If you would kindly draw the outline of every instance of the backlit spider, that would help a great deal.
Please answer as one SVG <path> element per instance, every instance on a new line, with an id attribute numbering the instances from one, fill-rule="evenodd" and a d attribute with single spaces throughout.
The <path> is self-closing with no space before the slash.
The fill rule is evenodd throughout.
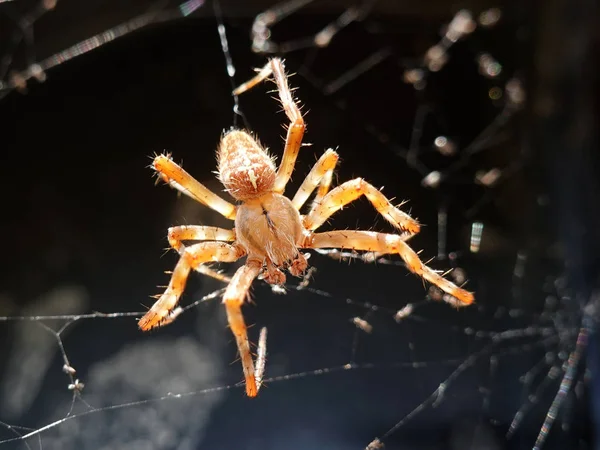
<path id="1" fill-rule="evenodd" d="M 247 131 L 231 130 L 222 137 L 218 150 L 218 175 L 226 190 L 240 203 L 236 206 L 226 201 L 199 183 L 166 155 L 157 156 L 152 164 L 159 177 L 171 186 L 235 222 L 232 230 L 208 226 L 179 226 L 168 230 L 169 244 L 181 255 L 166 290 L 138 323 L 143 331 L 169 323 L 192 269 L 211 274 L 205 263 L 235 261 L 246 255 L 246 263 L 239 268 L 227 286 L 223 298 L 229 324 L 237 343 L 245 377 L 247 396 L 257 396 L 258 389 L 246 327 L 241 309 L 253 280 L 260 275 L 271 285 L 283 285 L 286 280 L 283 268 L 294 276 L 301 276 L 307 268 L 307 255 L 299 251 L 306 248 L 341 248 L 385 254 L 399 254 L 409 269 L 466 305 L 473 302 L 474 295 L 458 287 L 424 264 L 405 241 L 421 230 L 418 222 L 395 206 L 376 188 L 359 177 L 330 190 L 332 175 L 338 159 L 337 153 L 330 148 L 320 157 L 291 201 L 282 194 L 292 173 L 305 130 L 305 122 L 289 88 L 282 59 L 274 58 L 251 79 L 233 91 L 236 95 L 248 90 L 273 75 L 284 110 L 291 123 L 288 129 L 282 161 L 277 170 L 273 160 Z M 335 212 L 364 194 L 377 211 L 402 234 L 392 234 L 355 230 L 314 232 Z M 307 214 L 301 215 L 299 210 L 315 190 L 317 190 L 313 205 Z M 183 241 L 201 241 L 187 247 Z"/>

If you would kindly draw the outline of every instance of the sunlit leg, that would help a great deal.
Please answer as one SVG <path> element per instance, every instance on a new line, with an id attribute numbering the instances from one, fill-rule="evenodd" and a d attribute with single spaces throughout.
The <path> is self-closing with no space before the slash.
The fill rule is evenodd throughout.
<path id="1" fill-rule="evenodd" d="M 182 241 L 221 241 L 230 242 L 235 240 L 235 231 L 227 229 L 211 226 L 182 225 L 169 228 L 168 231 L 168 240 L 171 247 L 180 253 L 182 253 L 185 248 Z"/>
<path id="2" fill-rule="evenodd" d="M 233 277 L 231 282 L 225 292 L 223 299 L 226 309 L 227 317 L 231 330 L 235 337 L 243 369 L 246 385 L 246 392 L 249 397 L 255 397 L 258 393 L 253 360 L 247 333 L 247 329 L 241 309 L 253 281 L 261 271 L 262 265 L 260 261 L 252 260 L 248 260 L 245 265 L 239 268 Z"/>
<path id="3" fill-rule="evenodd" d="M 302 141 L 305 130 L 305 123 L 300 110 L 293 97 L 289 87 L 283 63 L 280 59 L 272 59 L 271 63 L 273 67 L 273 73 L 283 108 L 290 122 L 287 132 L 283 157 L 279 166 L 274 186 L 275 192 L 282 193 L 292 174 L 297 157 L 302 144 Z"/>
<path id="4" fill-rule="evenodd" d="M 420 226 L 418 222 L 407 214 L 396 207 L 377 189 L 372 185 L 361 178 L 356 178 L 340 185 L 329 192 L 303 219 L 303 224 L 307 230 L 314 231 L 319 227 L 331 216 L 346 205 L 364 195 L 372 204 L 377 211 L 390 223 L 404 232 L 415 234 L 419 232 Z"/>
<path id="5" fill-rule="evenodd" d="M 222 242 L 203 242 L 186 247 L 174 269 L 168 286 L 166 290 L 142 318 L 138 322 L 138 327 L 144 331 L 161 326 L 163 322 L 175 308 L 184 290 L 190 271 L 209 261 L 233 262 L 245 255 L 245 250 L 241 247 Z"/>
<path id="6" fill-rule="evenodd" d="M 285 68 L 282 60 L 278 58 L 274 58 L 269 61 L 266 66 L 261 69 L 256 76 L 233 91 L 234 94 L 240 94 L 252 88 L 262 81 L 266 79 L 272 74 L 277 87 L 281 103 L 286 114 L 290 122 L 287 132 L 283 157 L 279 166 L 274 186 L 274 191 L 278 193 L 283 193 L 284 189 L 292 174 L 297 156 L 300 150 L 305 129 L 305 123 L 299 108 L 294 99 L 290 90 L 285 72 Z"/>
<path id="7" fill-rule="evenodd" d="M 184 252 L 186 247 L 184 246 L 182 241 L 225 241 L 230 242 L 235 240 L 235 231 L 212 226 L 205 226 L 185 225 L 168 228 L 168 238 L 170 246 L 180 254 Z M 216 279 L 223 282 L 228 283 L 231 278 L 205 265 L 200 265 L 194 268 L 198 272 Z"/>
<path id="8" fill-rule="evenodd" d="M 314 190 L 319 187 L 313 203 L 313 206 L 319 203 L 328 192 L 332 181 L 333 173 L 339 157 L 337 153 L 332 149 L 328 149 L 319 159 L 314 165 L 295 195 L 292 200 L 292 205 L 298 210 L 300 210 Z"/>
<path id="9" fill-rule="evenodd" d="M 233 95 L 239 95 L 253 88 L 259 84 L 267 79 L 273 72 L 271 60 L 261 69 L 257 71 L 259 72 L 252 78 L 246 82 L 242 84 L 232 91 Z"/>
<path id="10" fill-rule="evenodd" d="M 387 254 L 399 254 L 406 264 L 409 270 L 438 287 L 443 291 L 452 296 L 466 306 L 474 302 L 474 294 L 457 286 L 437 273 L 422 262 L 415 251 L 405 242 L 401 235 L 354 230 L 347 231 L 333 231 L 321 233 L 316 233 L 306 239 L 304 246 L 308 248 L 338 248 Z"/>
<path id="11" fill-rule="evenodd" d="M 234 220 L 236 213 L 236 207 L 208 189 L 189 174 L 180 166 L 171 160 L 170 155 L 160 155 L 155 157 L 152 166 L 157 173 L 159 178 L 174 188 L 188 196 L 218 212 L 228 219 Z"/>

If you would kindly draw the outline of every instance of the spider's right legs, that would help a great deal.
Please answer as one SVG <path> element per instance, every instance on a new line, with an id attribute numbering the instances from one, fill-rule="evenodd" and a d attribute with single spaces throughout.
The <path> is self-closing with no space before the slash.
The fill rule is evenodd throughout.
<path id="1" fill-rule="evenodd" d="M 258 394 L 258 389 L 252 356 L 247 334 L 247 329 L 241 309 L 253 281 L 259 274 L 262 268 L 262 262 L 255 260 L 248 259 L 245 265 L 239 268 L 236 272 L 226 290 L 223 297 L 223 302 L 226 308 L 227 317 L 231 330 L 235 337 L 243 368 L 246 385 L 246 392 L 249 397 L 254 397 Z"/>
<path id="2" fill-rule="evenodd" d="M 172 187 L 186 195 L 218 212 L 228 219 L 235 220 L 236 207 L 232 204 L 223 199 L 199 182 L 171 159 L 169 155 L 157 155 L 153 161 L 152 166 L 160 178 Z"/>
<path id="3" fill-rule="evenodd" d="M 313 203 L 313 208 L 318 204 L 329 191 L 335 167 L 339 158 L 338 154 L 332 149 L 328 149 L 319 159 L 314 165 L 295 195 L 292 200 L 292 205 L 299 211 L 308 198 L 317 187 L 319 187 Z"/>
<path id="4" fill-rule="evenodd" d="M 344 206 L 364 195 L 371 203 L 376 210 L 389 222 L 394 226 L 407 233 L 413 235 L 418 233 L 420 229 L 419 223 L 408 214 L 404 212 L 392 204 L 389 199 L 371 184 L 361 178 L 357 178 L 341 184 L 325 195 L 319 203 L 314 206 L 308 214 L 304 217 L 303 222 L 304 227 L 309 231 L 313 231 L 320 227 L 327 219 Z"/>
<path id="5" fill-rule="evenodd" d="M 242 247 L 222 242 L 203 242 L 186 247 L 173 271 L 170 282 L 165 291 L 143 317 L 139 320 L 138 325 L 143 331 L 147 331 L 153 328 L 161 326 L 176 306 L 184 290 L 190 271 L 199 267 L 204 263 L 212 261 L 233 262 L 245 255 L 245 251 Z"/>
<path id="6" fill-rule="evenodd" d="M 283 193 L 284 189 L 292 174 L 299 150 L 300 150 L 305 129 L 305 123 L 300 110 L 293 97 L 288 83 L 284 65 L 282 60 L 278 58 L 273 58 L 261 69 L 255 77 L 240 86 L 233 91 L 234 96 L 240 94 L 252 88 L 269 77 L 272 74 L 276 83 L 281 103 L 286 114 L 290 122 L 287 132 L 283 157 L 279 166 L 274 185 L 274 191 L 278 193 Z"/>
<path id="7" fill-rule="evenodd" d="M 474 302 L 474 293 L 464 290 L 442 276 L 422 262 L 417 254 L 405 241 L 406 237 L 400 235 L 356 230 L 335 231 L 316 233 L 307 238 L 303 248 L 338 248 L 372 252 L 380 254 L 398 254 L 404 261 L 409 270 L 438 287 L 443 291 L 459 300 L 464 305 L 468 305 Z"/>

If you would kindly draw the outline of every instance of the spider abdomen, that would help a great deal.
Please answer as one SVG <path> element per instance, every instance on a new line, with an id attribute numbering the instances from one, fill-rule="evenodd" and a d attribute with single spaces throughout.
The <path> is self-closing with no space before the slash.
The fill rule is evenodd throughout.
<path id="1" fill-rule="evenodd" d="M 298 257 L 298 245 L 302 238 L 302 227 L 299 214 L 289 199 L 280 194 L 268 193 L 258 198 L 247 201 L 238 207 L 235 223 L 236 237 L 239 243 L 247 249 L 249 256 L 263 260 L 268 260 L 278 267 L 287 267 L 289 263 Z"/>
<path id="2" fill-rule="evenodd" d="M 253 137 L 248 133 L 242 130 L 232 130 L 225 134 L 221 140 L 218 151 L 218 168 L 220 180 L 231 195 L 238 200 L 244 200 L 257 197 L 273 189 L 276 175 L 275 166 L 271 158 Z"/>

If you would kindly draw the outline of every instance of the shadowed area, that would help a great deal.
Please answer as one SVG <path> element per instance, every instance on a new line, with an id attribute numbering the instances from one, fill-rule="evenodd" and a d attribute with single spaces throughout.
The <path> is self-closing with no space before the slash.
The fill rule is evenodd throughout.
<path id="1" fill-rule="evenodd" d="M 526 95 L 542 95 L 528 88 L 542 75 L 532 62 L 543 38 L 536 13 L 523 7 L 506 8 L 497 28 L 484 28 L 450 48 L 443 70 L 428 72 L 423 90 L 402 77 L 418 65 L 456 11 L 443 2 L 432 2 L 426 15 L 413 4 L 405 14 L 390 14 L 391 3 L 383 2 L 371 14 L 347 27 L 325 48 L 310 47 L 284 55 L 308 128 L 286 196 L 291 197 L 325 149 L 333 148 L 341 155 L 333 186 L 359 176 L 378 187 L 424 226 L 409 244 L 436 270 L 456 269 L 448 277 L 477 294 L 473 307 L 454 309 L 393 257 L 369 264 L 343 254 L 325 255 L 313 252 L 308 262 L 316 270 L 305 280 L 290 277 L 285 296 L 257 280 L 243 311 L 251 341 L 257 343 L 261 327 L 268 329 L 265 383 L 255 400 L 244 396 L 243 376 L 219 294 L 202 298 L 226 286 L 219 281 L 193 273 L 180 303 L 186 309 L 172 324 L 148 334 L 138 331 L 137 321 L 163 289 L 179 255 L 164 251 L 169 226 L 191 224 L 231 228 L 231 221 L 152 178 L 151 155 L 167 152 L 200 182 L 232 202 L 215 175 L 217 146 L 225 129 L 246 126 L 279 161 L 283 152 L 282 125 L 289 122 L 272 94 L 272 82 L 239 96 L 239 115 L 233 112 L 232 88 L 212 8 L 201 6 L 197 17 L 150 26 L 49 70 L 45 83 L 28 82 L 26 94 L 13 90 L 0 101 L 0 122 L 3 126 L 2 231 L 5 254 L 0 292 L 0 316 L 26 319 L 0 321 L 0 448 L 27 448 L 23 441 L 3 441 L 67 418 L 25 442 L 32 448 L 91 449 L 360 449 L 379 436 L 388 449 L 532 449 L 575 349 L 587 298 L 565 263 L 569 254 L 560 226 L 560 212 L 575 194 L 560 188 L 568 181 L 547 177 L 561 161 L 557 148 L 546 155 L 536 143 L 550 139 L 549 124 L 530 104 L 511 97 L 510 82 L 517 79 Z M 543 449 L 592 448 L 584 364 L 580 365 Z M 250 78 L 267 57 L 251 52 L 252 16 L 242 6 L 221 2 L 237 84 Z M 40 59 L 90 35 L 93 25 L 73 24 L 79 10 L 67 0 L 55 19 L 40 19 Z M 312 5 L 272 32 L 277 42 L 316 32 L 344 11 L 336 2 L 325 2 L 325 14 Z M 322 229 L 394 230 L 366 200 L 357 201 L 336 214 Z M 114 15 L 145 11 L 138 1 L 118 9 L 100 1 L 98 15 L 83 14 L 102 31 L 118 23 Z M 51 20 L 70 25 L 60 38 L 44 41 Z M 502 62 L 502 71 L 480 68 L 482 51 Z M 591 164 L 584 178 L 595 185 L 595 141 L 589 137 Z M 591 92 L 597 76 L 590 68 L 581 95 Z M 76 318 L 92 313 L 140 313 L 114 317 Z M 586 105 L 585 123 L 594 123 L 595 105 Z M 220 265 L 228 276 L 240 265 Z M 70 316 L 43 321 L 34 316 Z M 553 182 L 566 199 L 558 201 Z M 597 237 L 587 234 L 592 249 Z"/>

